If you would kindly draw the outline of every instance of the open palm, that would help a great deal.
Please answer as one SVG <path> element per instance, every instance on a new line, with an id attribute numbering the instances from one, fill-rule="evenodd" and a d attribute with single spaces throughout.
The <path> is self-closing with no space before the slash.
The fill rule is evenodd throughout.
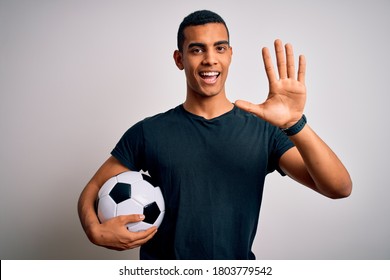
<path id="1" fill-rule="evenodd" d="M 286 44 L 285 48 L 280 40 L 275 40 L 275 47 L 276 56 L 279 79 L 275 72 L 269 50 L 267 48 L 263 48 L 262 52 L 264 64 L 269 84 L 269 93 L 265 102 L 261 104 L 255 104 L 245 101 L 239 100 L 235 102 L 238 107 L 252 113 L 276 126 L 283 128 L 291 126 L 299 120 L 302 116 L 306 100 L 305 74 L 306 68 L 306 63 L 305 58 L 302 54 L 299 58 L 299 67 L 296 75 L 293 51 L 291 44 Z"/>

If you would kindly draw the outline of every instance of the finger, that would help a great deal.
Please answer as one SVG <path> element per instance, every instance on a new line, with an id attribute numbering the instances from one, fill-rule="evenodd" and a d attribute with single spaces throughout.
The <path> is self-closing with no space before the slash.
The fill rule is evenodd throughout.
<path id="1" fill-rule="evenodd" d="M 135 232 L 131 232 L 132 234 L 132 238 L 130 243 L 128 244 L 129 248 L 133 248 L 138 247 L 142 245 L 154 237 L 154 236 L 157 232 L 157 227 L 154 226 L 144 231 Z"/>
<path id="2" fill-rule="evenodd" d="M 145 230 L 136 232 L 131 232 L 134 234 L 133 237 L 134 240 L 141 240 L 150 239 L 157 231 L 157 227 L 155 226 L 153 226 Z"/>
<path id="3" fill-rule="evenodd" d="M 306 60 L 304 55 L 300 55 L 299 58 L 298 76 L 298 81 L 304 84 L 305 84 L 306 66 Z"/>
<path id="4" fill-rule="evenodd" d="M 268 49 L 269 48 L 263 48 L 262 51 L 263 60 L 266 73 L 268 80 L 270 84 L 276 81 L 277 79 L 273 66 L 273 65 L 270 53 Z"/>
<path id="5" fill-rule="evenodd" d="M 285 53 L 282 42 L 281 40 L 277 39 L 274 43 L 275 50 L 277 63 L 278 71 L 279 75 L 279 79 L 286 79 L 287 77 L 287 73 L 286 60 Z"/>
<path id="6" fill-rule="evenodd" d="M 237 100 L 235 103 L 236 106 L 241 109 L 250 113 L 254 114 L 259 117 L 264 119 L 264 112 L 262 104 L 259 104 L 257 105 L 247 101 L 241 100 Z"/>
<path id="7" fill-rule="evenodd" d="M 134 223 L 139 222 L 145 219 L 145 216 L 141 214 L 133 214 L 129 215 L 122 215 L 117 217 L 120 219 L 121 224 L 125 225 L 129 223 Z"/>
<path id="8" fill-rule="evenodd" d="M 153 226 L 146 230 L 137 232 L 129 231 L 126 226 L 122 226 L 115 230 L 116 234 L 116 239 L 102 246 L 107 248 L 116 250 L 121 251 L 138 247 L 142 245 L 148 241 L 153 238 L 157 231 L 157 227 Z"/>
<path id="9" fill-rule="evenodd" d="M 286 44 L 285 48 L 286 52 L 287 64 L 287 74 L 288 78 L 295 79 L 295 64 L 294 59 L 293 48 L 291 44 Z"/>

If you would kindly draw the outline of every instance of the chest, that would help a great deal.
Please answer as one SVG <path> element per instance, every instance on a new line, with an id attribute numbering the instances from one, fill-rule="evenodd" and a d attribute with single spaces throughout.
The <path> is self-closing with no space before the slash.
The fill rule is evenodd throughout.
<path id="1" fill-rule="evenodd" d="M 266 168 L 269 154 L 269 142 L 267 133 L 261 127 L 239 124 L 209 124 L 189 122 L 182 123 L 173 123 L 155 131 L 146 131 L 145 140 L 145 152 L 150 166 L 158 166 L 158 168 L 166 170 L 192 170 L 196 169 L 205 171 L 210 169 L 214 170 L 219 169 L 226 173 L 231 171 L 244 170 L 252 171 Z"/>

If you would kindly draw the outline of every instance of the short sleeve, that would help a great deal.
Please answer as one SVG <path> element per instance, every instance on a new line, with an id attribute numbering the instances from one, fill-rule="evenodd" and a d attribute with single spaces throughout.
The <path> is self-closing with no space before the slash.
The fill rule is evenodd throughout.
<path id="1" fill-rule="evenodd" d="M 139 171 L 143 168 L 145 160 L 144 159 L 144 138 L 142 121 L 136 124 L 127 130 L 123 135 L 110 154 L 117 159 L 124 165 L 131 170 L 135 171 Z"/>
<path id="2" fill-rule="evenodd" d="M 282 155 L 288 150 L 294 146 L 293 142 L 282 132 L 277 128 L 273 126 L 273 130 L 271 134 L 272 136 L 270 139 L 271 143 L 270 144 L 270 154 L 268 166 L 268 173 L 271 173 L 276 170 L 283 176 L 287 175 L 281 170 L 281 169 L 279 165 L 279 160 Z"/>

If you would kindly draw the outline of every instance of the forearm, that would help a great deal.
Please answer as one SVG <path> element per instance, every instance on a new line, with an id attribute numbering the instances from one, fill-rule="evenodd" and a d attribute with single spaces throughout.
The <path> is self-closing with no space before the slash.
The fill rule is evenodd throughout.
<path id="1" fill-rule="evenodd" d="M 351 193 L 352 185 L 351 179 L 349 174 L 345 167 L 336 155 L 322 139 L 306 124 L 304 128 L 298 133 L 290 138 L 293 142 L 298 150 L 304 162 L 306 169 L 314 183 L 315 190 L 326 196 L 333 198 L 340 198 L 348 196 Z"/>
<path id="2" fill-rule="evenodd" d="M 95 239 L 93 235 L 93 229 L 92 231 L 93 226 L 100 224 L 96 214 L 94 206 L 95 204 L 95 199 L 97 196 L 98 191 L 98 187 L 93 184 L 90 181 L 81 194 L 78 203 L 78 212 L 81 224 L 84 230 L 91 242 L 96 243 Z"/>

